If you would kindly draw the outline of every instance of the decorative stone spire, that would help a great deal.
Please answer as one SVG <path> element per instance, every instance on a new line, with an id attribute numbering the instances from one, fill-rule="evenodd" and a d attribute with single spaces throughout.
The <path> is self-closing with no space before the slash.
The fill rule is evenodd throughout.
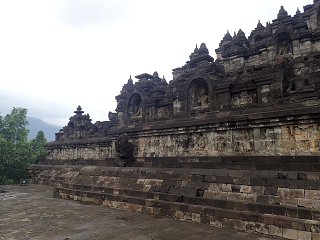
<path id="1" fill-rule="evenodd" d="M 131 74 L 130 77 L 128 80 L 127 84 L 129 85 L 133 85 L 133 81 L 131 77 Z"/>
<path id="2" fill-rule="evenodd" d="M 161 81 L 162 82 L 166 82 L 165 76 L 163 74 L 163 77 Z"/>
<path id="3" fill-rule="evenodd" d="M 282 5 L 277 16 L 278 20 L 280 18 L 287 17 L 288 15 L 287 11 L 285 10 L 283 6 Z"/>
<path id="4" fill-rule="evenodd" d="M 205 43 L 201 43 L 200 47 L 198 51 L 199 54 L 209 54 L 209 52 L 207 48 Z"/>
<path id="5" fill-rule="evenodd" d="M 230 34 L 228 29 L 227 32 L 224 37 L 223 40 L 224 41 L 228 41 L 232 40 L 232 36 Z"/>
<path id="6" fill-rule="evenodd" d="M 75 115 L 81 115 L 85 112 L 83 111 L 82 110 L 82 109 L 80 105 L 77 107 L 77 111 L 75 111 L 73 112 L 77 114 Z"/>
<path id="7" fill-rule="evenodd" d="M 197 43 L 193 53 L 197 53 L 198 51 L 198 50 Z"/>
<path id="8" fill-rule="evenodd" d="M 245 34 L 240 28 L 237 34 L 237 37 L 240 38 L 241 37 L 245 37 Z"/>
<path id="9" fill-rule="evenodd" d="M 257 30 L 264 29 L 264 27 L 261 23 L 259 18 L 258 23 L 256 29 Z"/>
<path id="10" fill-rule="evenodd" d="M 300 15 L 301 13 L 299 9 L 300 8 L 297 8 L 296 15 Z"/>
<path id="11" fill-rule="evenodd" d="M 153 77 L 158 78 L 159 76 L 157 71 L 156 70 L 153 74 Z"/>
<path id="12" fill-rule="evenodd" d="M 296 14 L 293 19 L 295 24 L 294 24 L 293 28 L 296 29 L 306 29 L 308 28 L 307 24 L 304 19 L 303 19 L 299 10 L 299 8 L 296 13 Z"/>

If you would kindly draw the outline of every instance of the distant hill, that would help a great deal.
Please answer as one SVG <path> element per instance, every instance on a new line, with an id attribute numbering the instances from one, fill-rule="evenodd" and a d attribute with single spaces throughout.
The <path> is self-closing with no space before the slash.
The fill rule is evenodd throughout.
<path id="1" fill-rule="evenodd" d="M 30 124 L 25 127 L 30 130 L 28 137 L 28 140 L 30 140 L 36 137 L 37 133 L 41 130 L 43 131 L 48 142 L 56 140 L 55 139 L 55 133 L 58 133 L 59 131 L 62 127 L 56 126 L 57 125 L 48 124 L 44 122 L 40 119 L 32 117 L 28 117 L 27 115 L 27 120 L 29 123 Z"/>

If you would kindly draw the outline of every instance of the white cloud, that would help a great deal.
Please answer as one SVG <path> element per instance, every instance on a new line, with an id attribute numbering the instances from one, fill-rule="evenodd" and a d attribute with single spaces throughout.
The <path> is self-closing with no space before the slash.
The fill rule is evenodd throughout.
<path id="1" fill-rule="evenodd" d="M 106 1 L 102 0 L 64 0 L 57 8 L 57 14 L 64 25 L 65 24 L 69 26 L 82 29 L 83 28 L 95 26 L 102 27 L 107 27 L 120 21 L 124 21 L 126 17 L 127 13 L 127 8 L 128 0 L 110 0 Z"/>

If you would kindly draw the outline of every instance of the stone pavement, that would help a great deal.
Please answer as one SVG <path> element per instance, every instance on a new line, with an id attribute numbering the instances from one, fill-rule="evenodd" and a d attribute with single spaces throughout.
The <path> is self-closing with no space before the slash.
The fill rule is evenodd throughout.
<path id="1" fill-rule="evenodd" d="M 256 240 L 281 239 L 273 237 L 257 234 L 240 232 L 231 229 L 210 227 L 206 225 L 175 220 L 155 215 L 113 209 L 103 206 L 83 204 L 77 201 L 57 199 L 52 197 L 53 193 L 53 187 L 47 186 L 29 184 L 28 186 L 12 185 L 0 186 L 0 240 L 7 239 L 17 239 L 21 240 L 28 239 L 51 239 L 62 240 L 107 239 L 122 240 L 126 239 L 137 240 L 150 240 L 171 239 L 175 240 L 182 239 L 186 240 L 197 239 L 207 240 L 209 239 L 220 240 L 224 239 L 233 240 L 243 239 L 248 240 Z"/>

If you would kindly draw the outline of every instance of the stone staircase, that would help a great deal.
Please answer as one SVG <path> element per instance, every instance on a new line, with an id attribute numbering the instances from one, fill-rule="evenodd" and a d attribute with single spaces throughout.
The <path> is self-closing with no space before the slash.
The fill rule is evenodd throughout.
<path id="1" fill-rule="evenodd" d="M 43 170 L 33 179 L 34 183 L 55 185 L 54 197 L 82 201 L 122 209 L 161 215 L 183 220 L 207 224 L 218 227 L 227 227 L 249 232 L 256 232 L 291 239 L 320 239 L 319 227 L 320 221 L 320 188 L 319 157 L 202 157 L 190 159 L 170 158 L 148 158 L 140 159 L 126 167 L 67 165 L 33 165 L 34 169 L 41 166 Z"/>

